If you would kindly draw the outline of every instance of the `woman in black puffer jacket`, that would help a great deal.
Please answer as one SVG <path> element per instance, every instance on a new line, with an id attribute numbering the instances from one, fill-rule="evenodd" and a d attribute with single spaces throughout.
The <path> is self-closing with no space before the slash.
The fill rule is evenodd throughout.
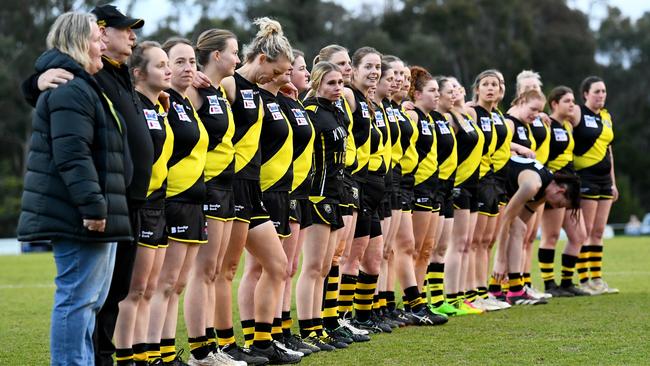
<path id="1" fill-rule="evenodd" d="M 22 208 L 18 226 L 18 237 L 20 241 L 51 240 L 57 269 L 56 288 L 51 330 L 51 364 L 85 365 L 94 363 L 92 336 L 96 313 L 101 307 L 107 295 L 114 264 L 116 241 L 131 240 L 130 226 L 125 193 L 126 182 L 124 170 L 126 157 L 125 126 L 92 76 L 102 68 L 101 53 L 105 48 L 93 15 L 80 13 L 67 13 L 60 16 L 53 25 L 47 38 L 50 49 L 37 60 L 36 68 L 39 73 L 54 68 L 63 68 L 74 74 L 74 80 L 40 94 L 35 111 L 22 200 Z"/>

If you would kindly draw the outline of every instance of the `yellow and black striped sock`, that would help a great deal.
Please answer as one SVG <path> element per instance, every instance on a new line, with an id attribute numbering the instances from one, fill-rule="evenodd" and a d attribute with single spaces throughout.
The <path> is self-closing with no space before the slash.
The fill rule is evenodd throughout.
<path id="1" fill-rule="evenodd" d="M 208 355 L 210 351 L 209 342 L 208 344 L 207 336 L 202 336 L 191 338 L 188 337 L 188 342 L 191 353 L 195 359 L 200 360 L 204 359 Z"/>
<path id="2" fill-rule="evenodd" d="M 507 293 L 509 290 L 510 285 L 508 281 L 506 280 L 504 280 L 501 284 L 502 291 L 505 293 Z"/>
<path id="3" fill-rule="evenodd" d="M 427 291 L 430 293 L 432 306 L 437 307 L 442 305 L 445 301 L 444 294 L 444 263 L 430 263 L 428 267 L 427 278 Z"/>
<path id="4" fill-rule="evenodd" d="M 315 331 L 318 337 L 322 337 L 323 335 L 323 319 L 321 318 L 314 318 L 313 317 L 312 322 L 313 328 L 312 326 L 313 331 Z"/>
<path id="5" fill-rule="evenodd" d="M 370 275 L 360 270 L 354 294 L 354 304 L 355 316 L 359 321 L 364 322 L 370 319 L 373 303 L 373 297 L 377 285 L 378 275 Z"/>
<path id="6" fill-rule="evenodd" d="M 545 289 L 549 289 L 550 286 L 555 283 L 554 274 L 554 265 L 555 249 L 539 248 L 538 251 L 538 261 L 542 279 L 544 283 Z"/>
<path id="7" fill-rule="evenodd" d="M 387 296 L 388 296 L 386 291 L 381 291 L 379 294 L 380 311 L 383 312 L 387 311 Z"/>
<path id="8" fill-rule="evenodd" d="M 282 325 L 282 319 L 280 318 L 274 318 L 272 326 L 272 330 L 271 333 L 272 339 L 277 341 L 282 342 L 283 338 Z"/>
<path id="9" fill-rule="evenodd" d="M 225 347 L 231 344 L 235 344 L 236 340 L 234 334 L 234 330 L 232 327 L 225 329 L 216 329 L 217 338 L 218 342 L 218 346 L 221 348 Z M 254 320 L 249 320 L 246 325 L 250 325 L 249 327 L 245 327 L 244 322 L 242 322 L 242 328 L 244 331 L 244 335 L 246 339 L 246 330 L 249 329 L 251 330 L 251 336 L 254 331 Z M 252 342 L 252 335 L 251 340 Z"/>
<path id="10" fill-rule="evenodd" d="M 145 343 L 139 343 L 133 345 L 133 361 L 138 365 L 143 364 L 147 365 L 146 364 L 148 360 L 147 348 L 147 344 Z"/>
<path id="11" fill-rule="evenodd" d="M 300 320 L 299 318 L 298 322 L 300 331 L 301 338 L 305 338 L 309 337 L 311 333 L 315 330 L 312 319 L 308 319 Z"/>
<path id="12" fill-rule="evenodd" d="M 147 346 L 147 351 L 148 361 L 154 361 L 157 359 L 161 359 L 161 356 L 160 343 L 148 343 Z"/>
<path id="13" fill-rule="evenodd" d="M 529 273 L 522 273 L 522 280 L 524 284 L 524 286 L 531 287 L 532 285 L 531 274 Z"/>
<path id="14" fill-rule="evenodd" d="M 283 311 L 282 314 L 282 331 L 285 338 L 287 338 L 291 336 L 291 328 L 293 324 L 293 320 L 292 320 L 290 311 Z"/>
<path id="15" fill-rule="evenodd" d="M 123 365 L 128 365 L 132 364 L 133 360 L 134 352 L 132 348 L 126 348 L 124 349 L 116 349 L 115 355 L 117 366 Z"/>
<path id="16" fill-rule="evenodd" d="M 339 289 L 338 285 L 339 281 L 339 266 L 332 266 L 325 280 L 322 313 L 321 315 L 323 320 L 324 326 L 328 329 L 336 329 L 338 326 L 338 318 L 339 312 L 338 307 Z"/>
<path id="17" fill-rule="evenodd" d="M 573 285 L 573 282 L 572 282 L 575 265 L 578 258 L 574 256 L 567 254 L 562 254 L 562 268 L 561 287 L 569 287 Z"/>
<path id="18" fill-rule="evenodd" d="M 404 289 L 405 304 L 407 303 L 412 312 L 416 313 L 420 311 L 425 306 L 425 302 L 423 301 L 420 293 L 417 286 L 412 286 Z"/>
<path id="19" fill-rule="evenodd" d="M 465 300 L 469 301 L 467 302 L 472 302 L 476 300 L 477 296 L 477 292 L 476 289 L 472 289 L 467 291 L 466 291 L 464 295 Z"/>
<path id="20" fill-rule="evenodd" d="M 255 325 L 253 344 L 254 347 L 265 349 L 271 346 L 273 340 L 271 334 L 273 325 L 269 323 L 256 322 Z"/>
<path id="21" fill-rule="evenodd" d="M 483 299 L 487 299 L 488 297 L 488 292 L 487 287 L 483 286 L 481 286 L 477 288 L 477 297 Z"/>
<path id="22" fill-rule="evenodd" d="M 206 331 L 206 338 L 207 336 L 209 346 L 211 351 L 216 351 L 217 349 L 217 342 L 215 328 L 211 327 L 207 327 L 205 331 Z"/>
<path id="23" fill-rule="evenodd" d="M 380 298 L 378 293 L 377 293 L 373 295 L 373 299 L 372 310 L 376 312 L 379 311 L 380 307 Z"/>
<path id="24" fill-rule="evenodd" d="M 255 323 L 254 319 L 250 319 L 248 320 L 241 320 L 241 324 L 244 337 L 245 344 L 243 345 L 247 348 L 249 348 L 253 343 L 255 331 Z"/>
<path id="25" fill-rule="evenodd" d="M 588 260 L 590 256 L 591 246 L 587 245 L 582 245 L 576 264 L 576 269 L 580 283 L 586 283 L 589 279 L 589 265 Z"/>
<path id="26" fill-rule="evenodd" d="M 345 274 L 341 275 L 341 282 L 339 294 L 338 299 L 338 309 L 339 317 L 344 317 L 351 318 L 353 310 L 353 302 L 356 286 L 357 280 L 357 276 Z"/>
<path id="27" fill-rule="evenodd" d="M 387 291 L 386 300 L 387 305 L 387 309 L 392 312 L 393 311 L 396 309 L 395 294 L 395 292 L 393 291 Z"/>
<path id="28" fill-rule="evenodd" d="M 591 254 L 588 260 L 591 279 L 598 279 L 602 278 L 602 269 L 603 249 L 603 245 L 591 245 Z"/>
<path id="29" fill-rule="evenodd" d="M 520 273 L 509 273 L 508 276 L 509 288 L 509 292 L 514 293 L 519 296 L 519 293 L 523 291 L 523 281 Z"/>
<path id="30" fill-rule="evenodd" d="M 402 297 L 402 304 L 405 311 L 411 311 L 410 305 L 406 296 L 404 294 Z"/>
<path id="31" fill-rule="evenodd" d="M 493 276 L 490 276 L 490 278 L 488 284 L 488 292 L 494 294 L 500 294 L 503 290 L 500 282 L 496 280 Z"/>
<path id="32" fill-rule="evenodd" d="M 160 348 L 162 361 L 166 363 L 168 362 L 172 362 L 176 357 L 175 339 L 161 339 Z"/>
<path id="33" fill-rule="evenodd" d="M 459 299 L 461 300 L 463 299 L 458 296 L 458 293 L 447 293 L 446 296 L 447 300 L 450 304 L 455 305 L 458 303 Z"/>

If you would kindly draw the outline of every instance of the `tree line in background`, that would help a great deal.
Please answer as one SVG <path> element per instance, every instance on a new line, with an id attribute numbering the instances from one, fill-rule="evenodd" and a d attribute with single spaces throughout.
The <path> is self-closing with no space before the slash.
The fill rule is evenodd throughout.
<path id="1" fill-rule="evenodd" d="M 177 33 L 182 17 L 188 17 L 187 6 L 193 6 L 200 14 L 192 30 L 182 35 L 194 40 L 201 31 L 211 28 L 229 28 L 240 38 L 240 48 L 253 36 L 252 19 L 266 15 L 277 19 L 294 47 L 303 50 L 310 60 L 322 46 L 332 43 L 344 45 L 352 51 L 361 46 L 370 45 L 384 53 L 398 55 L 409 64 L 423 66 L 435 74 L 455 75 L 469 89 L 474 76 L 485 68 L 497 68 L 503 72 L 507 83 L 506 103 L 512 98 L 516 74 L 523 69 L 533 69 L 542 75 L 545 91 L 562 84 L 572 87 L 579 99 L 578 85 L 585 76 L 595 74 L 604 77 L 608 88 L 607 108 L 613 114 L 615 131 L 614 154 L 620 198 L 612 210 L 610 222 L 625 222 L 631 214 L 641 215 L 650 208 L 650 156 L 647 152 L 650 135 L 650 92 L 650 11 L 633 21 L 614 7 L 609 7 L 607 16 L 596 31 L 590 29 L 588 15 L 567 5 L 567 0 L 544 0 L 540 1 L 506 0 L 496 3 L 491 0 L 412 0 L 375 2 L 352 14 L 338 4 L 317 0 L 246 0 L 239 2 L 200 0 L 168 0 L 174 10 L 158 24 L 146 23 L 144 38 L 162 41 Z M 45 48 L 45 37 L 52 22 L 61 13 L 75 9 L 90 10 L 97 2 L 85 0 L 4 0 L 0 14 L 0 133 L 0 237 L 14 235 L 19 211 L 24 165 L 31 126 L 31 107 L 25 103 L 19 90 L 20 83 L 33 72 L 34 61 Z M 130 0 L 123 12 L 147 20 L 147 14 L 132 14 L 136 0 Z"/>

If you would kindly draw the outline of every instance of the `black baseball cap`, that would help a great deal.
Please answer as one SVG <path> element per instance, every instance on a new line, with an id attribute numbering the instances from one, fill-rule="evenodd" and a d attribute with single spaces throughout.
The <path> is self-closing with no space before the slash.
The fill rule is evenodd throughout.
<path id="1" fill-rule="evenodd" d="M 97 6 L 91 11 L 97 18 L 97 25 L 122 29 L 125 28 L 137 29 L 143 27 L 144 23 L 144 19 L 132 18 L 123 15 L 114 5 L 106 4 Z"/>

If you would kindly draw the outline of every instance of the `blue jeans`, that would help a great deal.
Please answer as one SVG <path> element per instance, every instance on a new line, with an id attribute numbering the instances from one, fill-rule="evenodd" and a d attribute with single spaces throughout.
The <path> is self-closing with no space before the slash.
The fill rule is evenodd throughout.
<path id="1" fill-rule="evenodd" d="M 105 301 L 109 288 L 115 261 L 116 243 L 92 243 L 63 240 L 52 242 L 57 274 L 55 280 L 56 288 L 51 323 L 51 338 L 50 343 L 51 365 L 94 365 L 94 354 L 92 337 L 95 324 L 95 317 Z"/>

